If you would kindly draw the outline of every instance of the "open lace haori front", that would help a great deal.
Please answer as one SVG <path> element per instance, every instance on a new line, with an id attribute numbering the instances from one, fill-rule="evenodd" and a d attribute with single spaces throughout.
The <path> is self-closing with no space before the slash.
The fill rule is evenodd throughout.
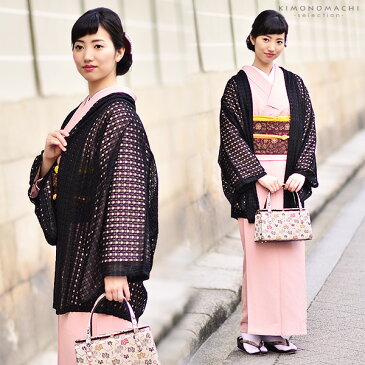
<path id="1" fill-rule="evenodd" d="M 62 154 L 59 166 L 57 188 L 57 199 L 52 202 L 51 173 L 46 174 L 41 182 L 38 196 L 30 199 L 35 203 L 37 215 L 40 221 L 51 214 L 55 215 L 55 226 L 44 232 L 48 242 L 56 246 L 56 263 L 54 293 L 54 307 L 58 314 L 90 311 L 96 298 L 104 291 L 104 276 L 128 276 L 131 293 L 131 304 L 138 317 L 144 312 L 147 296 L 143 283 L 149 277 L 158 234 L 157 203 L 157 173 L 155 163 L 144 128 L 136 112 L 133 98 L 124 93 L 118 92 L 104 97 L 97 101 L 71 131 L 67 141 L 67 151 Z M 114 315 L 129 320 L 129 315 L 122 303 L 105 301 L 99 307 L 99 312 Z M 33 164 L 30 179 L 32 186 L 43 157 L 38 155 Z M 74 109 L 67 117 L 61 128 L 65 127 L 75 111 Z"/>
<path id="2" fill-rule="evenodd" d="M 259 209 L 259 204 L 255 184 L 257 180 L 267 173 L 255 155 L 254 146 L 253 109 L 251 89 L 245 70 L 241 70 L 228 81 L 221 102 L 220 125 L 220 147 L 218 161 L 221 168 L 222 183 L 224 193 L 231 205 L 231 214 L 233 218 L 247 218 L 249 222 L 253 223 L 256 210 Z M 311 194 L 311 189 L 318 186 L 315 155 L 316 141 L 316 135 L 314 119 L 314 114 L 308 92 L 301 78 L 289 71 L 282 69 L 290 107 L 290 121 L 289 138 L 287 142 L 287 160 L 284 181 L 292 174 L 296 172 L 306 176 L 305 183 L 299 193 L 302 204 Z M 284 207 L 295 207 L 295 202 L 290 192 L 284 191 Z M 271 115 L 265 112 L 266 117 Z M 275 98 L 276 92 L 271 96 Z"/>

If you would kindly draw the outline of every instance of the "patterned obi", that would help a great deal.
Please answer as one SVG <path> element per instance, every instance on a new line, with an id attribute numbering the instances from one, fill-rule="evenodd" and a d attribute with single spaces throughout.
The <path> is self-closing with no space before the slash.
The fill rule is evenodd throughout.
<path id="1" fill-rule="evenodd" d="M 254 149 L 255 154 L 282 155 L 287 155 L 290 124 L 290 116 L 266 117 L 268 116 L 253 116 L 253 127 Z"/>

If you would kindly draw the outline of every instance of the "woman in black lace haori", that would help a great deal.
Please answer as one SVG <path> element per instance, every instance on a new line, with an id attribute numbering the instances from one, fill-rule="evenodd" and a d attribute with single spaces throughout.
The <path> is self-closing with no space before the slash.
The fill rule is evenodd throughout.
<path id="1" fill-rule="evenodd" d="M 241 335 L 237 339 L 238 348 L 250 354 L 262 354 L 270 350 L 278 352 L 293 353 L 298 348 L 282 336 L 306 334 L 306 310 L 305 249 L 303 241 L 290 242 L 254 243 L 254 218 L 256 210 L 263 207 L 268 191 L 272 193 L 272 204 L 274 209 L 296 206 L 292 192 L 297 191 L 302 202 L 311 195 L 311 189 L 318 186 L 315 156 L 316 135 L 313 110 L 307 89 L 299 76 L 272 63 L 281 53 L 286 45 L 288 26 L 283 16 L 276 11 L 268 10 L 259 14 L 253 24 L 251 32 L 247 39 L 247 47 L 255 53 L 253 65 L 245 66 L 228 81 L 222 98 L 220 121 L 221 141 L 219 159 L 222 175 L 223 190 L 231 205 L 231 215 L 238 220 L 244 252 L 242 299 Z"/>
<path id="2" fill-rule="evenodd" d="M 48 134 L 44 150 L 35 160 L 31 170 L 29 195 L 48 243 L 56 246 L 56 261 L 53 305 L 58 315 L 59 347 L 59 365 L 75 365 L 74 340 L 84 337 L 90 312 L 95 301 L 101 293 L 105 292 L 107 299 L 98 308 L 95 320 L 94 333 L 103 333 L 121 330 L 130 327 L 129 314 L 123 302 L 123 297 L 128 298 L 138 318 L 144 312 L 147 294 L 142 282 L 149 278 L 158 232 L 157 209 L 157 173 L 155 163 L 143 125 L 136 112 L 134 95 L 132 91 L 117 84 L 117 75 L 125 75 L 132 63 L 131 41 L 124 32 L 118 15 L 106 8 L 97 8 L 87 12 L 78 19 L 72 28 L 72 44 L 73 56 L 78 72 L 88 81 L 89 95 L 66 118 L 60 129 Z"/>

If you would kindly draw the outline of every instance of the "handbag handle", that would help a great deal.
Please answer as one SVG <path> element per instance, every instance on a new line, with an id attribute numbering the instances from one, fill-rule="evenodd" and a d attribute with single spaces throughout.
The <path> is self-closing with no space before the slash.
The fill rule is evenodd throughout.
<path id="1" fill-rule="evenodd" d="M 88 359 L 91 361 L 93 355 L 92 352 L 91 348 L 92 326 L 92 319 L 94 312 L 96 308 L 105 297 L 105 293 L 102 293 L 97 299 L 91 311 L 90 316 L 89 325 L 87 329 L 86 340 L 86 351 Z M 138 350 L 138 351 L 142 351 L 142 345 L 140 341 L 136 335 L 138 332 L 138 326 L 134 311 L 129 302 L 124 297 L 124 302 L 125 302 L 128 308 L 131 319 L 131 321 L 133 328 L 134 336 Z"/>
<path id="2" fill-rule="evenodd" d="M 271 204 L 271 194 L 269 190 L 268 193 L 266 201 L 264 206 L 264 210 L 267 206 L 267 210 L 270 212 L 272 211 Z M 299 194 L 295 191 L 296 192 L 292 192 L 294 199 L 294 201 L 297 201 L 298 203 L 299 210 L 303 210 L 303 207 L 299 197 Z"/>
<path id="3" fill-rule="evenodd" d="M 90 342 L 90 340 L 92 336 L 92 321 L 93 315 L 97 307 L 100 303 L 106 296 L 105 293 L 104 293 L 99 296 L 94 305 L 91 311 L 90 316 L 89 325 L 87 331 L 87 337 L 86 335 L 87 342 Z M 133 329 L 133 332 L 136 334 L 138 331 L 138 326 L 135 314 L 129 302 L 128 302 L 125 297 L 123 302 L 127 305 L 130 316 Z"/>

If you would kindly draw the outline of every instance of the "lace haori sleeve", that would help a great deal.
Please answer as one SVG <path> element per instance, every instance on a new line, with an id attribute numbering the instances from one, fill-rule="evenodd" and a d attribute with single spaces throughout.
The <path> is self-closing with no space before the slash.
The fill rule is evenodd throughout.
<path id="1" fill-rule="evenodd" d="M 298 85 L 300 94 L 302 99 L 304 103 L 304 131 L 301 142 L 303 146 L 301 151 L 297 162 L 295 168 L 295 172 L 302 174 L 306 177 L 306 183 L 313 187 L 317 187 L 318 185 L 316 170 L 316 139 L 315 116 L 310 98 L 308 91 L 301 78 L 297 75 L 298 81 Z"/>
<path id="2" fill-rule="evenodd" d="M 51 170 L 38 182 L 38 191 L 35 195 L 33 191 L 35 181 L 42 163 L 42 158 L 43 152 L 36 157 L 31 168 L 29 184 L 28 195 L 31 201 L 35 206 L 35 213 L 48 243 L 52 245 L 56 245 L 57 235 L 56 220 L 54 203 L 52 198 L 53 186 Z"/>
<path id="3" fill-rule="evenodd" d="M 235 83 L 232 79 L 228 81 L 221 101 L 220 124 L 220 145 L 218 161 L 221 169 L 223 189 L 226 196 L 231 204 L 235 204 L 239 197 L 239 193 L 243 192 L 250 184 L 255 182 L 266 173 L 243 136 L 243 124 L 242 111 L 239 104 L 239 97 Z"/>
<path id="4" fill-rule="evenodd" d="M 38 193 L 40 189 L 40 185 L 37 186 L 37 194 L 33 193 L 34 186 L 36 182 L 38 179 L 40 169 L 42 162 L 42 152 L 41 154 L 37 156 L 34 160 L 31 168 L 29 181 L 28 196 L 29 197 L 31 202 L 34 204 L 36 203 L 36 199 L 38 195 Z"/>
<path id="5" fill-rule="evenodd" d="M 143 126 L 139 118 L 135 117 L 128 124 L 122 133 L 121 139 L 116 158 L 106 206 L 106 215 L 102 235 L 102 255 L 101 259 L 104 275 L 127 276 L 130 281 L 136 281 L 148 279 L 152 264 L 152 260 L 155 248 L 157 235 L 157 227 L 153 227 L 154 211 L 157 215 L 157 174 L 154 161 Z"/>

